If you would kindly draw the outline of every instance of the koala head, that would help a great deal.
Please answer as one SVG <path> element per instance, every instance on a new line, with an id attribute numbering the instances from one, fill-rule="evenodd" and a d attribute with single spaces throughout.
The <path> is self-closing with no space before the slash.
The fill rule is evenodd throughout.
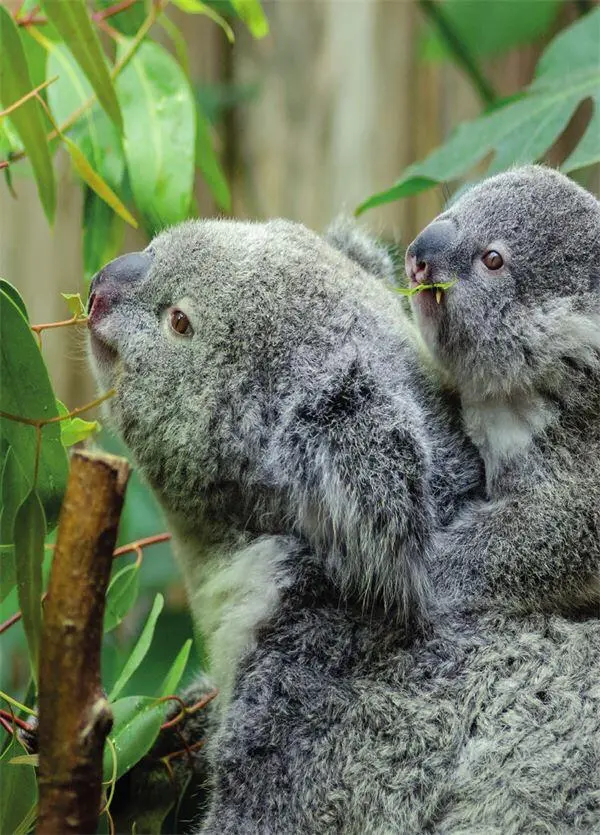
<path id="1" fill-rule="evenodd" d="M 558 172 L 542 166 L 524 166 L 487 179 L 464 194 L 419 234 L 406 251 L 406 270 L 412 284 L 455 282 L 440 298 L 433 289 L 419 293 L 411 300 L 417 324 L 432 353 L 454 378 L 464 396 L 475 399 L 529 393 L 534 390 L 564 393 L 571 379 L 583 366 L 599 369 L 600 331 L 600 203 L 595 197 Z"/>
<path id="2" fill-rule="evenodd" d="M 412 352 L 402 351 L 405 343 L 413 345 L 399 298 L 359 265 L 377 263 L 375 245 L 355 233 L 350 257 L 301 225 L 279 220 L 261 224 L 226 221 L 191 221 L 161 233 L 144 252 L 125 255 L 108 264 L 94 279 L 88 304 L 92 358 L 102 389 L 115 388 L 116 396 L 108 403 L 109 417 L 131 450 L 136 461 L 172 520 L 211 531 L 214 540 L 228 531 L 298 534 L 334 563 L 332 571 L 373 588 L 392 587 L 389 597 L 411 596 L 407 556 L 425 548 L 432 507 L 420 488 L 425 463 L 415 437 L 423 420 L 415 399 L 403 395 L 403 387 L 414 373 Z M 387 552 L 393 555 L 380 578 L 360 561 L 384 566 Z M 409 512 L 403 499 L 414 503 Z"/>

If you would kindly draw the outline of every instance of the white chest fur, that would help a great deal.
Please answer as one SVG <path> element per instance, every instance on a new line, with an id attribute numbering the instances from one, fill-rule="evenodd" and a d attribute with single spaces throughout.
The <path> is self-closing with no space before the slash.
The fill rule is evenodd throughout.
<path id="1" fill-rule="evenodd" d="M 174 551 L 183 571 L 196 630 L 201 636 L 208 654 L 208 671 L 220 694 L 218 702 L 222 709 L 229 703 L 238 663 L 243 654 L 255 646 L 257 630 L 272 617 L 278 607 L 281 591 L 287 586 L 287 579 L 281 563 L 287 552 L 280 537 L 263 537 L 250 544 L 228 548 L 206 548 L 194 537 L 174 536 Z"/>

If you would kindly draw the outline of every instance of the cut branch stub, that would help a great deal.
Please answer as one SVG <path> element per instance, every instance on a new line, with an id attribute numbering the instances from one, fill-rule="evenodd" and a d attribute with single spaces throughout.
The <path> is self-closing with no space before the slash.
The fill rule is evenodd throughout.
<path id="1" fill-rule="evenodd" d="M 110 455 L 75 452 L 72 457 L 68 484 L 60 516 L 58 533 L 44 614 L 39 691 L 39 813 L 37 835 L 60 835 L 95 832 L 100 808 L 103 746 L 112 723 L 112 713 L 101 688 L 100 657 L 106 591 L 111 573 L 113 551 L 129 472 L 127 461 Z"/>

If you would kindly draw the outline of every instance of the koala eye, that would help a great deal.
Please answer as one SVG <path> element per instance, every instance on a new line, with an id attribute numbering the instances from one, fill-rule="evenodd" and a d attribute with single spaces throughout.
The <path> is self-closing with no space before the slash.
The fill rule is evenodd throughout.
<path id="1" fill-rule="evenodd" d="M 488 250 L 482 257 L 482 261 L 486 267 L 490 270 L 494 271 L 500 269 L 504 265 L 504 261 L 501 255 L 497 251 L 493 250 Z"/>
<path id="2" fill-rule="evenodd" d="M 194 332 L 190 322 L 186 314 L 178 308 L 172 308 L 169 313 L 170 324 L 173 331 L 179 335 L 188 337 L 192 336 Z"/>

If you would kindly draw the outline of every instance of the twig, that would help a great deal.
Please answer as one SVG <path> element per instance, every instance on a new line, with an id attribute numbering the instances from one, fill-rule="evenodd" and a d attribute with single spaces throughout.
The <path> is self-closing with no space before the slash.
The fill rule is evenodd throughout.
<path id="1" fill-rule="evenodd" d="M 137 541 L 120 547 L 114 550 L 113 554 L 113 558 L 117 558 L 126 554 L 134 552 L 139 553 L 144 547 L 167 541 L 171 539 L 171 533 L 163 533 L 143 538 Z M 6 631 L 21 619 L 22 615 L 21 611 L 18 611 L 0 625 L 0 635 Z M 47 593 L 43 593 L 41 601 L 43 604 L 47 597 Z M 55 546 L 47 545 L 46 547 L 50 548 Z"/>
<path id="2" fill-rule="evenodd" d="M 444 41 L 452 53 L 457 64 L 466 72 L 484 104 L 490 107 L 497 99 L 497 95 L 491 84 L 484 75 L 467 46 L 460 38 L 447 18 L 441 5 L 433 0 L 419 0 L 419 5 L 423 12 L 438 29 Z"/>
<path id="3" fill-rule="evenodd" d="M 90 402 L 74 409 L 63 415 L 59 415 L 51 418 L 35 419 L 16 415 L 0 410 L 0 418 L 7 419 L 16 422 L 36 427 L 38 429 L 50 424 L 57 423 L 70 419 L 84 412 L 96 407 L 115 395 L 115 389 L 110 389 L 101 396 Z"/>
<path id="4" fill-rule="evenodd" d="M 121 0 L 121 2 L 116 3 L 113 5 L 103 9 L 93 12 L 91 16 L 93 20 L 97 22 L 105 20 L 133 6 L 139 0 Z"/>
<path id="5" fill-rule="evenodd" d="M 123 555 L 137 551 L 139 548 L 143 548 L 150 545 L 156 544 L 170 540 L 172 534 L 168 533 L 161 533 L 137 540 L 137 541 L 119 547 L 113 552 L 113 557 L 117 558 Z"/>
<path id="6" fill-rule="evenodd" d="M 39 815 L 36 835 L 48 835 L 95 832 L 101 803 L 103 745 L 112 723 L 110 708 L 101 688 L 100 655 L 105 598 L 111 571 L 113 550 L 130 467 L 123 458 L 77 451 L 73 454 L 69 479 L 60 516 L 58 534 L 45 609 L 40 670 L 39 713 Z"/>
<path id="7" fill-rule="evenodd" d="M 83 325 L 87 323 L 87 316 L 73 316 L 71 319 L 53 322 L 31 325 L 31 330 L 39 334 L 44 330 L 75 325 Z"/>
<path id="8" fill-rule="evenodd" d="M 11 711 L 11 712 L 0 709 L 0 718 L 12 723 L 23 730 L 27 731 L 31 733 L 34 729 L 33 727 L 23 720 L 18 717 Z"/>
<path id="9" fill-rule="evenodd" d="M 42 83 L 5 109 L 0 111 L 0 119 L 8 115 L 30 99 L 37 96 L 39 92 L 46 88 L 57 80 L 60 76 L 56 75 Z"/>

